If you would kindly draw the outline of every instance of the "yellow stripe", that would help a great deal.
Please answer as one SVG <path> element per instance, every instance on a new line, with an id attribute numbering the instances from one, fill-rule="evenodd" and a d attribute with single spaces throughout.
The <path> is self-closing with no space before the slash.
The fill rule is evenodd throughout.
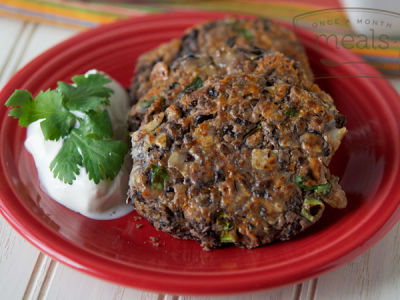
<path id="1" fill-rule="evenodd" d="M 114 16 L 109 16 L 94 14 L 88 12 L 68 9 L 55 7 L 50 5 L 28 2 L 17 0 L 2 0 L 3 3 L 9 6 L 22 9 L 29 10 L 40 13 L 46 13 L 68 17 L 77 19 L 81 19 L 94 22 L 101 23 L 109 23 L 119 19 L 118 17 Z"/>
<path id="2" fill-rule="evenodd" d="M 355 49 L 350 49 L 354 52 L 361 55 L 368 55 L 386 57 L 394 57 L 399 58 L 400 54 L 400 50 L 392 50 L 386 49 L 388 50 L 370 49 L 365 49 L 353 48 Z"/>

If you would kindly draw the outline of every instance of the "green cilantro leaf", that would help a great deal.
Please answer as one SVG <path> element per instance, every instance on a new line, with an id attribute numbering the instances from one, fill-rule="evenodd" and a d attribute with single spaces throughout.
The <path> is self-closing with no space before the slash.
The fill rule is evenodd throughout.
<path id="1" fill-rule="evenodd" d="M 80 173 L 79 166 L 82 166 L 82 157 L 73 139 L 67 138 L 63 143 L 63 145 L 58 153 L 51 163 L 50 165 L 50 169 L 53 173 L 54 177 L 57 178 L 65 183 L 72 184 L 76 177 Z"/>
<path id="2" fill-rule="evenodd" d="M 63 145 L 51 163 L 50 168 L 55 177 L 66 183 L 71 184 L 80 172 L 80 167 L 86 168 L 89 179 L 97 183 L 103 179 L 112 179 L 118 174 L 128 150 L 128 146 L 123 141 L 112 140 L 113 134 L 111 121 L 107 110 L 102 108 L 103 105 L 109 105 L 109 97 L 113 91 L 103 85 L 112 81 L 103 74 L 76 75 L 72 79 L 76 86 L 59 81 L 58 89 L 41 92 L 34 98 L 30 92 L 22 90 L 16 90 L 8 100 L 5 105 L 12 108 L 9 115 L 19 120 L 19 124 L 24 127 L 36 121 L 41 120 L 40 126 L 46 140 L 54 140 L 63 139 Z"/>
<path id="3" fill-rule="evenodd" d="M 80 121 L 81 126 L 80 127 L 84 134 L 91 137 L 102 138 L 113 138 L 113 133 L 112 126 L 108 111 L 105 109 L 102 111 L 90 111 L 87 113 L 87 117 Z"/>
<path id="4" fill-rule="evenodd" d="M 35 99 L 36 103 L 36 110 L 42 112 L 41 116 L 44 120 L 40 124 L 43 133 L 46 140 L 56 140 L 67 135 L 74 124 L 76 117 L 65 109 L 62 104 L 62 97 L 55 91 L 49 90 L 45 92 L 40 92 Z"/>
<path id="5" fill-rule="evenodd" d="M 113 92 L 113 90 L 103 86 L 103 85 L 112 81 L 103 74 L 97 74 L 81 75 L 73 76 L 72 80 L 76 86 L 71 85 L 63 82 L 58 82 L 58 87 L 61 92 L 65 98 L 65 106 L 71 110 L 75 110 L 83 112 L 87 112 L 98 107 L 102 104 L 110 104 L 108 99 Z"/>
<path id="6" fill-rule="evenodd" d="M 83 134 L 83 132 L 78 129 L 73 129 L 71 132 L 70 137 L 80 151 L 83 161 L 83 165 L 87 171 L 90 179 L 94 181 L 96 184 L 102 179 L 113 179 L 118 173 L 123 163 L 124 158 L 128 151 L 127 145 L 123 141 L 103 140 L 91 138 Z"/>
<path id="7" fill-rule="evenodd" d="M 65 137 L 73 126 L 76 119 L 74 115 L 65 109 L 62 103 L 62 96 L 56 91 L 52 90 L 48 90 L 45 92 L 40 92 L 34 100 L 30 92 L 22 90 L 16 90 L 4 105 L 16 107 L 10 111 L 9 115 L 19 120 L 19 125 L 25 127 L 37 120 L 44 119 L 40 124 L 44 136 L 46 140 L 57 140 L 62 137 Z"/>
<path id="8" fill-rule="evenodd" d="M 5 105 L 8 107 L 15 107 L 10 111 L 9 116 L 16 118 L 14 119 L 19 119 L 19 125 L 23 127 L 27 126 L 31 123 L 39 119 L 40 119 L 40 115 L 35 111 L 35 103 L 31 93 L 27 91 L 23 90 L 15 90 L 14 92 L 6 102 Z"/>
<path id="9" fill-rule="evenodd" d="M 87 170 L 89 178 L 97 184 L 102 179 L 112 179 L 118 174 L 123 162 L 128 149 L 127 145 L 120 141 L 95 139 L 87 136 L 79 129 L 73 129 L 70 134 L 69 138 L 65 140 L 61 149 L 57 155 L 51 163 L 50 168 L 56 177 L 65 182 L 71 184 L 76 177 L 74 176 L 79 174 L 79 170 L 77 166 L 83 166 Z"/>

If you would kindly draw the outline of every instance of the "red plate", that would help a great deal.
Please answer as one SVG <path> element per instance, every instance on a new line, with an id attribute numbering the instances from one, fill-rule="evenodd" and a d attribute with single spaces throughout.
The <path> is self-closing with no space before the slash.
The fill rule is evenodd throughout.
<path id="1" fill-rule="evenodd" d="M 400 218 L 400 189 L 394 185 L 399 175 L 400 159 L 400 125 L 398 119 L 400 115 L 400 101 L 398 95 L 385 79 L 352 77 L 363 73 L 379 77 L 378 73 L 368 66 L 347 64 L 332 68 L 321 65 L 320 58 L 338 61 L 354 61 L 359 59 L 349 52 L 325 47 L 314 49 L 312 36 L 302 32 L 300 36 L 307 50 L 315 73 L 327 75 L 334 78 L 319 80 L 319 84 L 333 96 L 340 111 L 347 115 L 349 131 L 331 165 L 332 172 L 339 176 L 349 201 L 349 207 L 341 211 L 328 209 L 318 225 L 291 241 L 278 243 L 252 250 L 229 248 L 207 252 L 202 250 L 197 242 L 175 239 L 154 229 L 144 220 L 134 220 L 135 212 L 121 219 L 109 221 L 95 221 L 72 212 L 52 200 L 41 191 L 33 161 L 23 146 L 26 130 L 18 127 L 17 122 L 7 116 L 8 110 L 0 104 L 1 131 L 0 136 L 0 211 L 15 229 L 37 247 L 54 258 L 72 267 L 98 277 L 124 285 L 150 290 L 178 294 L 208 294 L 231 293 L 270 288 L 303 280 L 344 264 L 363 252 L 380 239 Z M 82 73 L 91 68 L 97 68 L 110 74 L 127 87 L 130 82 L 134 65 L 139 54 L 183 33 L 184 29 L 194 24 L 213 18 L 221 18 L 223 14 L 190 12 L 147 16 L 100 27 L 78 35 L 58 45 L 35 59 L 15 75 L 0 94 L 0 100 L 3 104 L 16 88 L 25 88 L 34 93 L 55 86 L 58 80 L 69 80 L 72 75 Z M 160 237 L 160 247 L 152 246 L 150 236 Z M 142 228 L 136 228 L 137 223 L 145 224 Z"/>

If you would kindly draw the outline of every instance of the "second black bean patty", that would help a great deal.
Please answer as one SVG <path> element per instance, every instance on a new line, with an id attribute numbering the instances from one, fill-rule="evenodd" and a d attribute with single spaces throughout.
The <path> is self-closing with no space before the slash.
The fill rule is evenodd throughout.
<path id="1" fill-rule="evenodd" d="M 132 131 L 137 130 L 142 123 L 144 124 L 148 122 L 152 119 L 153 115 L 162 111 L 167 107 L 176 101 L 179 101 L 183 94 L 190 92 L 195 87 L 199 87 L 205 80 L 218 80 L 224 77 L 221 71 L 211 63 L 209 56 L 192 56 L 178 59 L 172 63 L 168 69 L 160 63 L 154 67 L 152 72 L 153 78 L 151 86 L 147 91 L 130 110 L 130 127 Z M 313 85 L 303 68 L 298 67 L 298 63 L 294 60 L 287 57 L 280 53 L 264 51 L 257 59 L 252 60 L 245 54 L 239 52 L 236 59 L 242 62 L 241 66 L 237 68 L 237 72 L 230 72 L 234 74 L 248 74 L 253 73 L 268 77 L 271 81 L 278 78 L 290 84 L 295 84 L 301 86 L 309 87 Z"/>
<path id="2" fill-rule="evenodd" d="M 131 89 L 134 102 L 144 96 L 154 83 L 165 78 L 164 70 L 169 70 L 175 61 L 189 58 L 202 57 L 209 67 L 213 69 L 214 74 L 227 75 L 246 71 L 241 69 L 251 60 L 256 60 L 267 51 L 274 52 L 280 52 L 297 62 L 303 68 L 308 80 L 312 81 L 313 77 L 308 61 L 302 46 L 292 31 L 267 19 L 259 19 L 251 20 L 231 18 L 225 19 L 208 22 L 189 29 L 181 39 L 175 39 L 144 54 L 140 57 L 136 65 L 134 78 Z"/>

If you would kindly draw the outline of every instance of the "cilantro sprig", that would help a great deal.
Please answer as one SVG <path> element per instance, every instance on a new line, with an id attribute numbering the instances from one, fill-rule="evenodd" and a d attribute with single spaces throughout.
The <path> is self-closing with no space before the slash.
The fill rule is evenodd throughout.
<path id="1" fill-rule="evenodd" d="M 110 104 L 109 99 L 114 90 L 103 86 L 112 81 L 104 75 L 96 73 L 87 75 L 77 75 L 72 78 L 73 84 L 58 81 L 58 89 L 42 91 L 34 98 L 31 93 L 25 90 L 16 90 L 7 101 L 5 105 L 12 108 L 9 115 L 19 120 L 19 125 L 25 127 L 37 120 L 41 120 L 40 125 L 45 140 L 51 140 L 56 141 L 63 138 L 63 145 L 49 166 L 55 178 L 71 185 L 80 171 L 79 167 L 84 167 L 88 173 L 89 179 L 97 183 L 103 179 L 112 179 L 118 174 L 128 150 L 128 146 L 124 142 L 112 139 L 113 133 L 110 118 L 106 106 Z"/>

